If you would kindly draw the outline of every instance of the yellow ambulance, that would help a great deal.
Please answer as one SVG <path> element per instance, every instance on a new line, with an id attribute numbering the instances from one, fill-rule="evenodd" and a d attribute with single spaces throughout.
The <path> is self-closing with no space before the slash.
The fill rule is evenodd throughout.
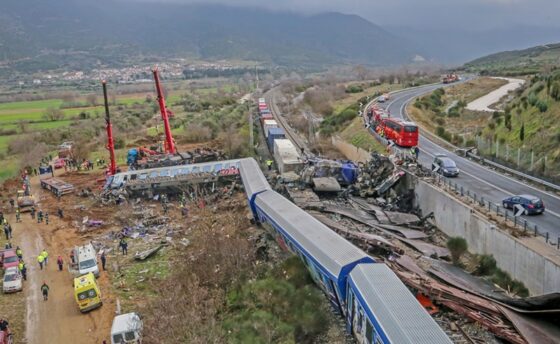
<path id="1" fill-rule="evenodd" d="M 102 304 L 100 291 L 93 273 L 89 271 L 89 273 L 81 276 L 74 279 L 74 293 L 75 299 L 78 305 L 81 312 L 84 313 L 94 309 L 101 306 Z"/>

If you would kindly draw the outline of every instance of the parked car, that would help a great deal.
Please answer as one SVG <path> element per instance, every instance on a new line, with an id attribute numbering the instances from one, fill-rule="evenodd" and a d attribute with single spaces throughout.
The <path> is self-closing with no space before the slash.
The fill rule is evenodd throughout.
<path id="1" fill-rule="evenodd" d="M 66 164 L 64 159 L 60 158 L 57 158 L 54 163 L 54 167 L 55 169 L 59 169 L 64 168 L 65 164 Z"/>
<path id="2" fill-rule="evenodd" d="M 3 293 L 9 293 L 21 291 L 23 287 L 22 276 L 18 268 L 19 267 L 11 267 L 6 270 L 3 279 Z"/>
<path id="3" fill-rule="evenodd" d="M 506 198 L 502 201 L 503 207 L 509 209 L 514 209 L 515 205 L 521 205 L 525 209 L 524 213 L 529 215 L 534 214 L 541 214 L 545 212 L 545 207 L 543 201 L 539 198 L 535 196 L 529 195 L 515 195 L 510 197 Z"/>
<path id="4" fill-rule="evenodd" d="M 443 154 L 436 154 L 432 163 L 432 171 L 437 169 L 437 173 L 439 173 L 446 177 L 457 177 L 459 174 L 459 170 L 457 167 L 455 162 L 450 158 Z"/>
<path id="5" fill-rule="evenodd" d="M 0 252 L 0 266 L 5 270 L 6 270 L 11 267 L 17 267 L 19 263 L 19 260 L 16 254 L 16 253 L 15 249 L 7 249 Z"/>

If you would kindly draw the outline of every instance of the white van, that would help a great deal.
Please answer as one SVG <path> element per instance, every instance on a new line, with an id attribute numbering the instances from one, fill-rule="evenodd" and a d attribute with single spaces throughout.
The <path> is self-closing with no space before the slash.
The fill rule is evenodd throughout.
<path id="1" fill-rule="evenodd" d="M 91 243 L 86 245 L 81 246 L 77 246 L 74 250 L 74 255 L 76 258 L 76 263 L 73 268 L 77 271 L 74 272 L 79 276 L 87 274 L 91 271 L 95 277 L 99 277 L 99 270 L 97 262 L 97 255 L 95 249 Z"/>
<path id="2" fill-rule="evenodd" d="M 141 334 L 143 325 L 139 315 L 136 313 L 128 313 L 126 314 L 118 315 L 114 318 L 111 329 L 111 344 L 142 344 Z"/>

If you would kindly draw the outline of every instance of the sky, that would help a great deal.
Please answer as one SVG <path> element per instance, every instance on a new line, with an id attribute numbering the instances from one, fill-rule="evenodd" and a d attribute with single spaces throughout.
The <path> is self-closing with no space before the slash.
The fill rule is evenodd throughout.
<path id="1" fill-rule="evenodd" d="M 431 29 L 452 28 L 460 30 L 478 31 L 497 28 L 506 29 L 515 26 L 528 26 L 551 27 L 558 29 L 560 35 L 560 0 L 214 0 L 213 0 L 128 0 L 133 1 L 192 3 L 217 3 L 235 6 L 251 6 L 262 7 L 275 10 L 285 10 L 310 14 L 321 12 L 335 11 L 350 14 L 357 14 L 377 24 L 384 26 L 405 26 L 414 28 Z"/>

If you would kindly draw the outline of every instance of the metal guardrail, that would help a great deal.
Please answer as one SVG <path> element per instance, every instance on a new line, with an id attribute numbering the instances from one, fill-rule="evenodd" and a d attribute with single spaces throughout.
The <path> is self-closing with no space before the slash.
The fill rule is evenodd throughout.
<path id="1" fill-rule="evenodd" d="M 518 177 L 544 186 L 554 190 L 560 192 L 560 186 L 541 179 L 518 171 L 495 162 L 469 152 L 467 152 L 466 155 L 478 161 L 479 163 L 489 165 L 495 168 L 506 172 L 514 175 Z"/>
<path id="2" fill-rule="evenodd" d="M 505 166 L 503 165 L 476 155 L 470 152 L 466 152 L 466 156 L 474 159 L 483 165 L 485 164 L 493 167 L 496 169 L 509 173 L 516 176 L 521 179 L 530 181 L 534 183 L 556 191 L 560 192 L 560 186 L 547 181 L 524 173 Z M 450 147 L 456 151 L 462 148 L 456 146 L 432 133 L 420 126 L 418 127 L 422 130 L 422 135 L 429 137 L 432 142 L 437 141 L 437 145 Z M 404 114 L 409 120 L 409 115 L 407 109 L 408 106 L 413 99 L 405 103 L 404 110 Z"/>
<path id="3" fill-rule="evenodd" d="M 495 215 L 503 217 L 505 222 L 510 221 L 513 227 L 521 230 L 526 234 L 531 234 L 535 236 L 539 236 L 544 238 L 546 242 L 555 245 L 557 249 L 560 249 L 560 236 L 557 238 L 556 245 L 552 240 L 551 236 L 549 232 L 540 231 L 538 225 L 527 220 L 514 215 L 514 212 L 507 209 L 500 205 L 485 199 L 483 197 L 456 183 L 449 178 L 444 177 L 436 172 L 429 171 L 430 175 L 435 180 L 437 185 L 446 187 L 457 195 L 468 198 L 474 203 L 484 208 L 489 212 L 494 213 Z"/>

